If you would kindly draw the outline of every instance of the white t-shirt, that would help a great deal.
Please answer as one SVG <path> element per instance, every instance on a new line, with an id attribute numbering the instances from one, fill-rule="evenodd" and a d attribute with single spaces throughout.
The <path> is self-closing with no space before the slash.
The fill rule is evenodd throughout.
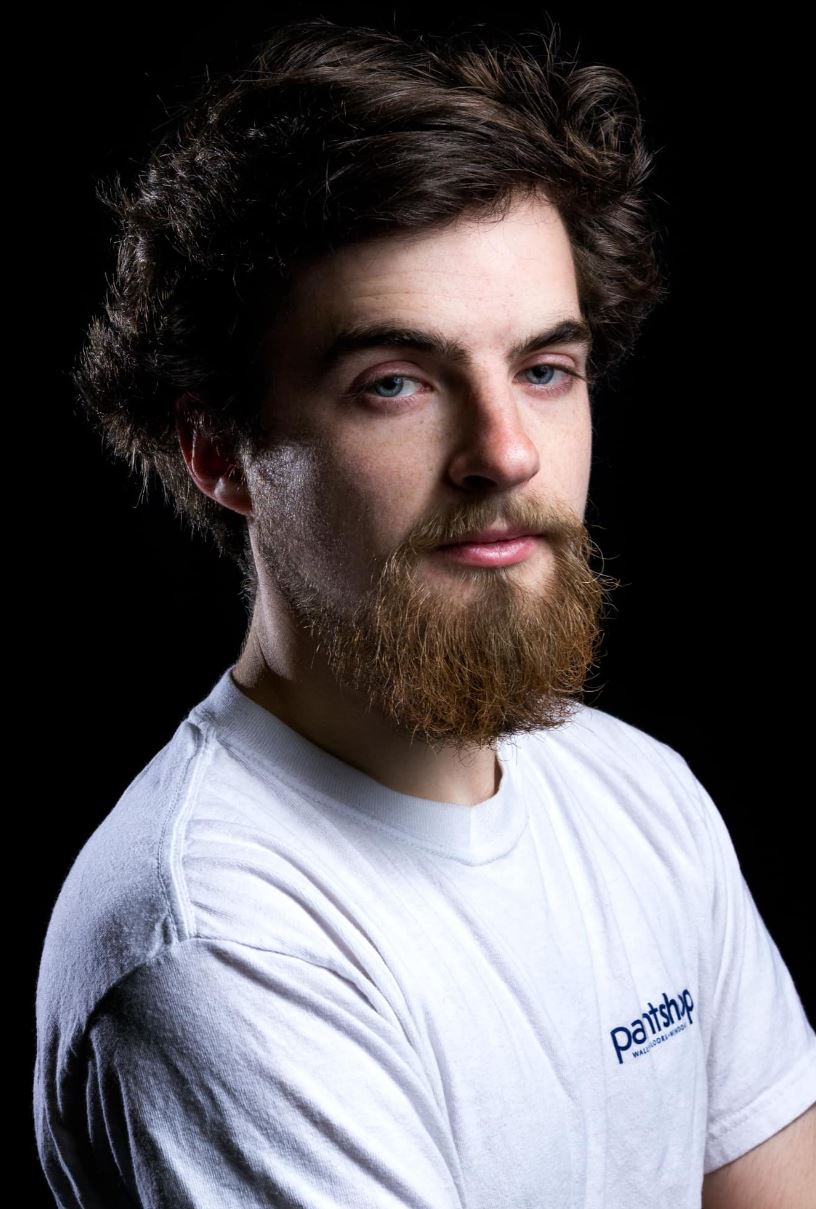
<path id="1" fill-rule="evenodd" d="M 675 749 L 602 710 L 581 704 L 563 726 L 499 742 L 501 781 L 495 796 L 472 807 L 397 793 L 312 743 L 238 690 L 228 669 L 133 782 L 85 844 L 61 889 L 47 932 L 38 982 L 34 1120 L 41 1163 L 60 1207 L 91 1209 L 541 1209 L 699 1209 L 702 1177 L 776 1133 L 816 1101 L 816 1040 L 794 985 L 744 883 L 729 835 L 710 796 Z"/>

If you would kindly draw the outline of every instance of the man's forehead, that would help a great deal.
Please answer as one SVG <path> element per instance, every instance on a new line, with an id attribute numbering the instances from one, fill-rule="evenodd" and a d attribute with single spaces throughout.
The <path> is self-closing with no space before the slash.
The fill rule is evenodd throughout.
<path id="1" fill-rule="evenodd" d="M 313 262 L 296 278 L 288 300 L 288 336 L 299 335 L 327 371 L 356 352 L 372 348 L 397 347 L 437 354 L 453 365 L 468 366 L 479 349 L 496 345 L 513 357 L 559 342 L 590 348 L 589 327 L 582 316 L 575 271 L 568 237 L 543 249 L 523 238 L 506 262 L 501 254 L 486 258 L 481 255 L 423 257 L 421 265 L 403 274 L 389 255 L 395 244 L 414 244 L 424 237 L 416 234 L 409 239 L 393 236 L 342 247 L 320 262 Z M 487 227 L 494 229 L 503 224 L 496 221 Z"/>
<path id="2" fill-rule="evenodd" d="M 495 278 L 517 273 L 517 261 L 531 255 L 545 259 L 554 277 L 571 277 L 573 265 L 571 242 L 558 210 L 548 201 L 515 205 L 501 218 L 462 216 L 443 225 L 426 229 L 393 231 L 344 244 L 324 256 L 312 261 L 299 272 L 296 290 L 312 297 L 328 291 L 342 290 L 345 295 L 361 298 L 399 290 L 401 283 L 394 280 L 393 271 L 402 262 L 410 262 L 411 270 L 433 284 L 460 281 L 464 289 L 473 289 L 471 278 Z"/>

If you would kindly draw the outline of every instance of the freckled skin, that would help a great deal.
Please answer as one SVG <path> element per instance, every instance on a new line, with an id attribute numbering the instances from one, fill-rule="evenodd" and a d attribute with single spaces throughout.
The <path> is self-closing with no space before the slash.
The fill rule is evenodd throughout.
<path id="1" fill-rule="evenodd" d="M 348 247 L 298 274 L 288 308 L 266 344 L 273 381 L 263 407 L 271 438 L 261 457 L 227 480 L 209 449 L 208 474 L 185 452 L 197 486 L 248 518 L 260 588 L 246 642 L 232 676 L 243 691 L 320 746 L 390 787 L 428 799 L 477 804 L 497 789 L 496 738 L 566 721 L 586 679 L 599 641 L 598 614 L 609 579 L 588 568 L 591 543 L 583 522 L 590 475 L 592 430 L 587 382 L 576 376 L 529 372 L 543 363 L 586 373 L 585 349 L 566 343 L 508 362 L 510 346 L 563 318 L 581 314 L 569 240 L 560 217 L 545 200 L 518 202 L 500 222 L 459 221 L 440 232 L 378 239 Z M 455 367 L 434 354 L 394 347 L 360 350 L 323 377 L 319 358 L 335 327 L 359 321 L 436 329 L 468 346 L 473 366 Z M 512 524 L 547 533 L 527 559 L 506 567 L 468 567 L 442 557 L 434 548 L 471 530 Z M 387 380 L 362 398 L 350 393 L 376 377 Z"/>

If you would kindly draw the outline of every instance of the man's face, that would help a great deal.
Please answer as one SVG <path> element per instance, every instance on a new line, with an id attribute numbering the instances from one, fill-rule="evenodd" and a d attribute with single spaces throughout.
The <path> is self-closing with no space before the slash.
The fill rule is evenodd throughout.
<path id="1" fill-rule="evenodd" d="M 289 622 L 298 649 L 311 652 L 349 696 L 433 746 L 491 745 L 499 736 L 555 725 L 567 719 L 594 657 L 604 580 L 588 568 L 590 541 L 583 523 L 590 474 L 592 426 L 586 380 L 586 347 L 578 337 L 514 353 L 529 337 L 581 316 L 568 235 L 554 207 L 539 199 L 517 204 L 501 222 L 460 221 L 439 233 L 374 240 L 348 247 L 300 271 L 286 309 L 267 342 L 272 384 L 263 406 L 269 445 L 247 471 L 253 511 L 250 523 L 263 611 Z M 435 332 L 464 349 L 464 358 L 382 340 L 326 359 L 338 334 L 366 324 Z M 480 530 L 513 526 L 537 533 L 513 561 L 485 564 L 438 548 Z"/>

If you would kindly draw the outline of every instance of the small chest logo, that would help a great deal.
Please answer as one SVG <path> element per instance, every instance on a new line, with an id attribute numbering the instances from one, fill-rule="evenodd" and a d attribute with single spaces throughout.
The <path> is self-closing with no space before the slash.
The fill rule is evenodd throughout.
<path id="1" fill-rule="evenodd" d="M 662 1000 L 656 1007 L 650 1000 L 646 1011 L 627 1025 L 619 1025 L 611 1030 L 610 1035 L 618 1063 L 622 1064 L 627 1053 L 633 1058 L 642 1056 L 671 1037 L 683 1031 L 693 1023 L 694 1003 L 689 989 L 685 989 L 672 999 L 664 990 Z"/>

